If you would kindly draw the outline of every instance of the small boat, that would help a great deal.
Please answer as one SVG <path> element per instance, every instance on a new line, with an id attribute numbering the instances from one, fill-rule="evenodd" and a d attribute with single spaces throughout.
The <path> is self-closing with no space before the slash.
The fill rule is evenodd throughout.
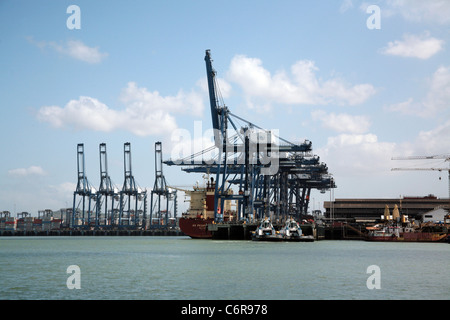
<path id="1" fill-rule="evenodd" d="M 280 231 L 280 233 L 285 241 L 299 241 L 312 242 L 314 241 L 314 237 L 312 235 L 308 236 L 303 235 L 302 231 L 298 223 L 293 219 L 288 219 L 290 220 L 287 220 L 284 226 Z"/>
<path id="2" fill-rule="evenodd" d="M 256 229 L 253 233 L 252 238 L 253 241 L 283 241 L 283 237 L 277 232 L 268 218 L 267 218 L 263 220 L 262 220 L 258 227 Z"/>

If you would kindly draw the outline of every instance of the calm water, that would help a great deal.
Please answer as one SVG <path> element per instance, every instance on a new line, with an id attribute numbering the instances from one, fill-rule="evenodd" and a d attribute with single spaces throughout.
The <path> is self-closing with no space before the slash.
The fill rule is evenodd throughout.
<path id="1" fill-rule="evenodd" d="M 441 243 L 375 243 L 360 241 L 321 241 L 310 243 L 270 243 L 246 241 L 229 241 L 195 240 L 185 237 L 0 237 L 0 299 L 162 299 L 166 300 L 185 299 L 191 300 L 206 299 L 288 299 L 450 299 L 450 279 L 448 272 L 450 265 L 450 244 Z M 66 271 L 69 265 L 79 265 L 81 289 L 68 290 L 66 282 L 71 275 Z M 367 273 L 367 267 L 377 265 L 380 269 L 380 289 L 368 290 L 366 283 L 371 274 Z"/>

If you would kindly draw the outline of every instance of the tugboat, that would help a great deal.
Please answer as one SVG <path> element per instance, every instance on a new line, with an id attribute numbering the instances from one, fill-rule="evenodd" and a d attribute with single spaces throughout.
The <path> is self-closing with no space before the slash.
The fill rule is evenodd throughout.
<path id="1" fill-rule="evenodd" d="M 252 238 L 253 241 L 283 241 L 283 237 L 277 232 L 268 218 L 263 219 L 260 224 L 257 228 L 253 233 Z"/>
<path id="2" fill-rule="evenodd" d="M 314 241 L 314 237 L 312 235 L 308 236 L 304 236 L 301 229 L 299 225 L 293 218 L 290 219 L 286 221 L 284 227 L 281 229 L 280 233 L 282 236 L 284 241 L 297 241 L 312 242 Z"/>

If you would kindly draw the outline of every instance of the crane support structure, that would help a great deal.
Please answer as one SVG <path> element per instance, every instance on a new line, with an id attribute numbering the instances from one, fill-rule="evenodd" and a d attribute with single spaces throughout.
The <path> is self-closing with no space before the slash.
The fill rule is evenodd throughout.
<path id="1" fill-rule="evenodd" d="M 108 168 L 106 144 L 102 142 L 99 146 L 100 170 L 100 185 L 97 194 L 95 225 L 96 228 L 112 228 L 114 225 L 116 220 L 119 216 L 119 206 L 120 204 L 119 199 L 120 195 L 117 187 L 113 183 L 109 175 Z"/>
<path id="2" fill-rule="evenodd" d="M 76 189 L 74 192 L 73 200 L 72 219 L 72 228 L 88 228 L 91 222 L 91 218 L 93 214 L 93 209 L 96 208 L 96 191 L 92 185 L 90 184 L 86 174 L 85 165 L 84 144 L 77 144 L 77 164 L 78 180 Z"/>
<path id="3" fill-rule="evenodd" d="M 177 210 L 177 192 L 168 187 L 166 180 L 163 174 L 162 147 L 162 142 L 155 142 L 155 181 L 154 186 L 151 192 L 150 219 L 150 224 L 147 228 L 169 228 L 175 225 Z"/>
<path id="4" fill-rule="evenodd" d="M 247 120 L 233 114 L 223 102 L 216 80 L 216 72 L 213 68 L 210 50 L 206 50 L 205 58 L 212 124 L 214 135 L 214 146 L 182 159 L 163 161 L 168 165 L 180 165 L 185 172 L 205 173 L 215 175 L 214 216 L 217 222 L 223 221 L 225 200 L 235 201 L 238 220 L 257 220 L 271 216 L 278 218 L 286 218 L 290 216 L 300 219 L 307 214 L 311 189 L 317 189 L 322 192 L 337 187 L 328 171 L 328 167 L 316 155 L 312 154 L 312 143 L 307 140 L 299 144 L 293 143 L 279 137 L 276 130 L 266 130 Z M 239 189 L 237 193 L 230 192 L 232 185 Z M 210 153 L 216 155 L 211 158 Z"/>
<path id="5" fill-rule="evenodd" d="M 120 209 L 118 226 L 121 228 L 130 228 L 128 229 L 142 228 L 146 228 L 147 194 L 147 190 L 143 190 L 137 186 L 132 170 L 131 149 L 131 144 L 128 142 L 124 144 L 124 181 L 122 189 L 120 193 Z"/>

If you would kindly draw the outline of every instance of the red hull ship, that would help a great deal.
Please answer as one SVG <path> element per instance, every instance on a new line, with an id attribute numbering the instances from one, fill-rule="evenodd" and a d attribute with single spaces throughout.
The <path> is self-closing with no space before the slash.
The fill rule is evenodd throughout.
<path id="1" fill-rule="evenodd" d="M 187 196 L 190 196 L 190 206 L 188 212 L 182 215 L 182 216 L 179 220 L 179 226 L 181 231 L 186 235 L 196 239 L 212 239 L 212 232 L 208 230 L 208 224 L 214 223 L 214 203 L 215 183 L 211 177 L 211 181 L 207 180 L 206 187 L 199 187 L 198 185 L 194 186 L 193 190 L 183 190 Z M 231 216 L 231 201 L 225 201 L 224 206 L 224 220 L 228 220 Z M 220 201 L 219 206 L 220 208 Z"/>
<path id="2" fill-rule="evenodd" d="M 208 224 L 213 223 L 214 219 L 193 218 L 183 217 L 179 219 L 179 226 L 182 232 L 186 235 L 192 238 L 197 239 L 209 239 L 213 237 L 211 231 L 208 231 Z"/>
<path id="3" fill-rule="evenodd" d="M 407 220 L 406 216 L 399 214 L 397 206 L 395 206 L 392 218 L 391 220 L 387 206 L 386 208 L 384 217 L 387 217 L 384 224 L 366 228 L 369 232 L 365 240 L 369 241 L 405 242 L 442 242 L 446 240 L 448 236 L 448 229 L 446 224 L 442 225 L 424 224 L 419 227 L 412 224 Z"/>
<path id="4" fill-rule="evenodd" d="M 377 234 L 369 235 L 366 240 L 369 241 L 377 241 L 398 242 L 441 242 L 445 241 L 447 237 L 447 233 L 441 233 L 435 234 L 437 233 L 417 232 L 409 232 L 405 233 L 401 233 L 397 236 L 394 234 Z"/>

